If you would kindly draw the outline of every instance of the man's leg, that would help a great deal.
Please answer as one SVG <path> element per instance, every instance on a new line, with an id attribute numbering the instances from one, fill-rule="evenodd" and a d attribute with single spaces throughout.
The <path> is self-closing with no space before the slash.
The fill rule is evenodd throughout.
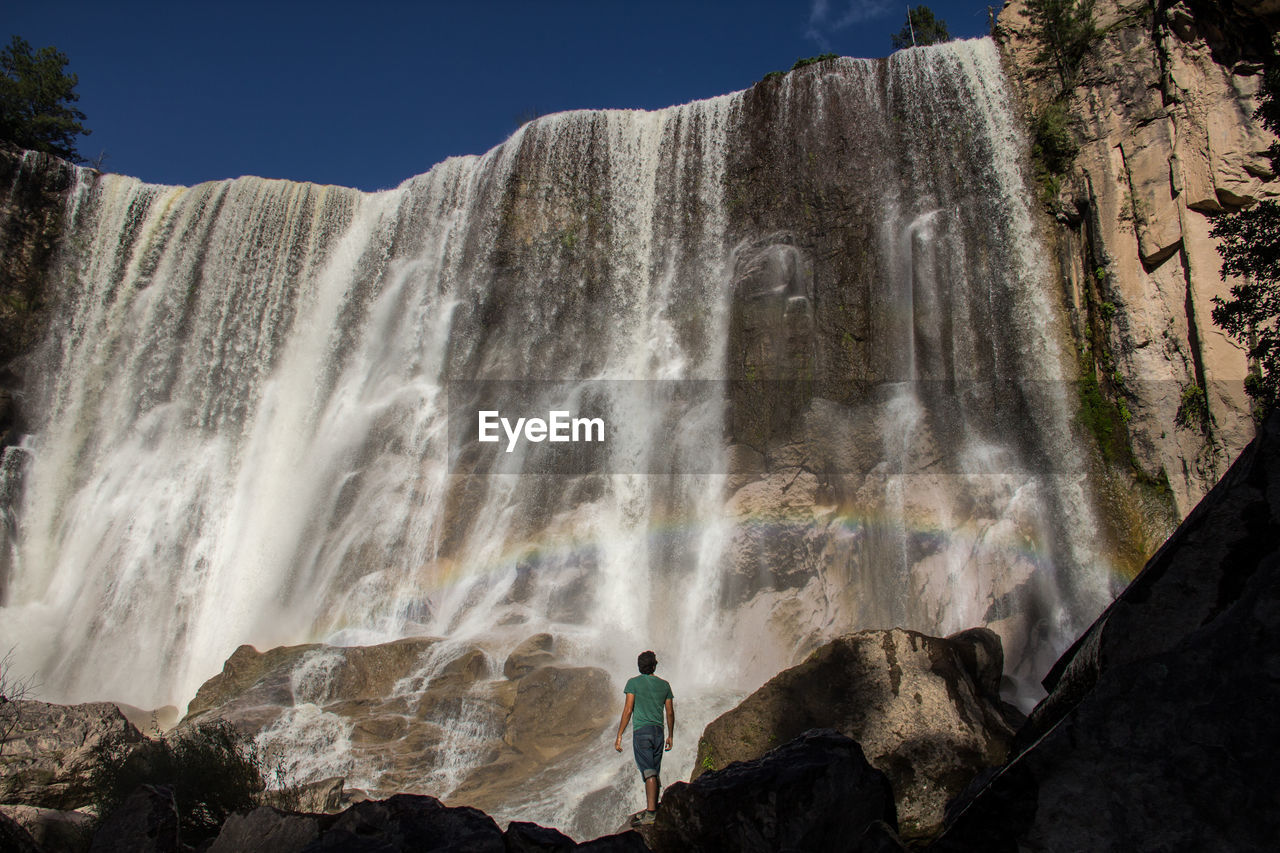
<path id="1" fill-rule="evenodd" d="M 656 811 L 658 802 L 658 796 L 660 785 L 659 777 L 655 775 L 645 779 L 645 784 L 647 803 L 647 809 L 650 813 Z"/>

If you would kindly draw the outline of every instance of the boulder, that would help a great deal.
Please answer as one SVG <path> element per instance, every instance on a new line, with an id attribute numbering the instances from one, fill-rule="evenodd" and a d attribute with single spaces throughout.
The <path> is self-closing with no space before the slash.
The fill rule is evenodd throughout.
<path id="1" fill-rule="evenodd" d="M 723 770 L 705 773 L 690 783 L 676 782 L 665 791 L 654 826 L 648 835 L 650 847 L 660 853 L 719 851 L 738 853 L 785 850 L 863 850 L 855 845 L 875 822 L 896 826 L 893 796 L 887 777 L 869 764 L 857 742 L 831 730 L 813 730 L 755 760 L 733 764 Z"/>
<path id="2" fill-rule="evenodd" d="M 343 809 L 344 777 L 331 777 L 314 782 L 302 784 L 281 789 L 270 789 L 263 792 L 261 798 L 262 804 L 290 811 L 312 813 L 334 813 Z"/>
<path id="3" fill-rule="evenodd" d="M 42 853 L 41 849 L 24 827 L 12 818 L 0 811 L 0 848 L 11 853 Z"/>
<path id="4" fill-rule="evenodd" d="M 95 748 L 106 742 L 139 743 L 144 738 L 114 704 L 104 702 L 65 706 L 30 700 L 17 700 L 6 705 L 17 713 L 17 722 L 0 751 L 0 802 L 71 811 L 90 802 L 88 777 Z"/>
<path id="5" fill-rule="evenodd" d="M 322 851 L 343 851 L 349 853 L 360 851 L 402 851 L 408 852 L 448 851 L 462 853 L 505 853 L 503 835 L 494 821 L 479 810 L 467 807 L 448 808 L 432 797 L 401 794 L 382 801 L 366 801 L 352 806 L 336 817 L 332 825 L 304 849 L 311 853 Z"/>
<path id="6" fill-rule="evenodd" d="M 872 766 L 885 773 L 894 787 L 897 819 L 904 838 L 926 837 L 940 830 L 947 801 L 959 793 L 976 773 L 1003 761 L 1020 716 L 990 689 L 998 683 L 999 640 L 993 632 L 963 632 L 952 641 L 898 629 L 864 631 L 836 639 L 817 650 L 804 663 L 782 672 L 734 708 L 708 725 L 700 741 L 692 779 L 735 761 L 750 760 L 812 728 L 831 728 L 859 742 Z"/>
<path id="7" fill-rule="evenodd" d="M 89 853 L 177 853 L 182 849 L 179 839 L 179 817 L 173 791 L 169 787 L 144 785 L 136 790 L 115 810 L 105 817 L 95 833 Z"/>
<path id="8" fill-rule="evenodd" d="M 318 838 L 323 830 L 333 823 L 335 818 L 322 815 L 290 813 L 268 806 L 262 806 L 247 813 L 231 815 L 224 823 L 208 853 L 299 853 Z"/>
<path id="9" fill-rule="evenodd" d="M 574 850 L 578 845 L 575 841 L 557 830 L 528 822 L 512 821 L 503 835 L 508 853 L 557 853 Z"/>
<path id="10" fill-rule="evenodd" d="M 301 802 L 292 798 L 292 791 L 268 792 L 264 803 L 278 808 L 331 813 L 342 802 L 341 777 L 353 767 L 372 768 L 371 797 L 402 793 L 435 795 L 446 791 L 450 805 L 477 806 L 506 819 L 522 816 L 505 811 L 541 774 L 578 759 L 598 744 L 617 713 L 617 694 L 607 673 L 598 668 L 555 665 L 554 637 L 537 633 L 513 645 L 498 676 L 492 650 L 475 646 L 452 647 L 430 638 L 411 638 L 370 647 L 333 647 L 320 644 L 276 648 L 264 652 L 242 645 L 227 661 L 221 673 L 202 685 L 182 726 L 218 716 L 263 741 L 269 754 L 278 748 L 293 762 L 284 770 L 304 788 Z M 299 758 L 298 742 L 343 744 L 341 749 L 323 750 Z M 458 768 L 459 754 L 465 755 L 465 767 Z"/>
<path id="11" fill-rule="evenodd" d="M 1280 829 L 1280 766 L 1274 759 L 1280 743 L 1273 710 L 1280 706 L 1280 415 L 1272 415 L 1257 438 L 1126 589 L 1059 661 L 1044 681 L 1049 692 L 1017 735 L 1013 758 L 956 805 L 935 851 L 1096 850 L 1273 850 Z"/>
<path id="12" fill-rule="evenodd" d="M 582 843 L 572 849 L 581 853 L 648 853 L 650 849 L 639 832 L 629 830 L 611 835 L 605 836 Z"/>
<path id="13" fill-rule="evenodd" d="M 79 811 L 66 811 L 19 805 L 0 805 L 0 812 L 20 825 L 28 832 L 35 843 L 41 848 L 62 853 L 83 853 L 90 848 L 94 832 L 94 817 Z M 7 849 L 0 843 L 0 849 Z"/>
<path id="14" fill-rule="evenodd" d="M 517 679 L 540 667 L 554 662 L 556 658 L 552 651 L 554 640 L 550 633 L 538 633 L 526 639 L 511 652 L 504 663 L 503 672 L 508 679 Z"/>

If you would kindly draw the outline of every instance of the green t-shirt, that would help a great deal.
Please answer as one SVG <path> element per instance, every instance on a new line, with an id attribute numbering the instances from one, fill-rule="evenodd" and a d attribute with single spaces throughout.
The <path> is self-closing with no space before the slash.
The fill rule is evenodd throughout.
<path id="1" fill-rule="evenodd" d="M 633 710 L 633 730 L 648 725 L 663 726 L 664 718 L 663 712 L 666 700 L 674 697 L 669 683 L 655 675 L 641 675 L 630 678 L 624 688 L 624 694 L 635 694 L 635 700 Z"/>

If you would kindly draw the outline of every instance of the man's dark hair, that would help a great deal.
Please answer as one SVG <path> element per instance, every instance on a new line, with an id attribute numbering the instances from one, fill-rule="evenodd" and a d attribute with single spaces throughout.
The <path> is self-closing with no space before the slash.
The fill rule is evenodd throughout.
<path id="1" fill-rule="evenodd" d="M 653 674 L 658 661 L 654 652 L 649 650 L 643 652 L 638 656 L 637 663 L 639 670 L 641 674 Z"/>

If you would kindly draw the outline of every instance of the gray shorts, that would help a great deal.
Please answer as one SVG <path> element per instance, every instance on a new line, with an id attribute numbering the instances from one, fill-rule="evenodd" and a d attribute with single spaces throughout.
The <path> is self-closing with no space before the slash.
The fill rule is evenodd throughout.
<path id="1" fill-rule="evenodd" d="M 659 725 L 648 725 L 633 729 L 633 749 L 636 763 L 644 779 L 659 776 L 664 746 L 664 728 Z"/>

